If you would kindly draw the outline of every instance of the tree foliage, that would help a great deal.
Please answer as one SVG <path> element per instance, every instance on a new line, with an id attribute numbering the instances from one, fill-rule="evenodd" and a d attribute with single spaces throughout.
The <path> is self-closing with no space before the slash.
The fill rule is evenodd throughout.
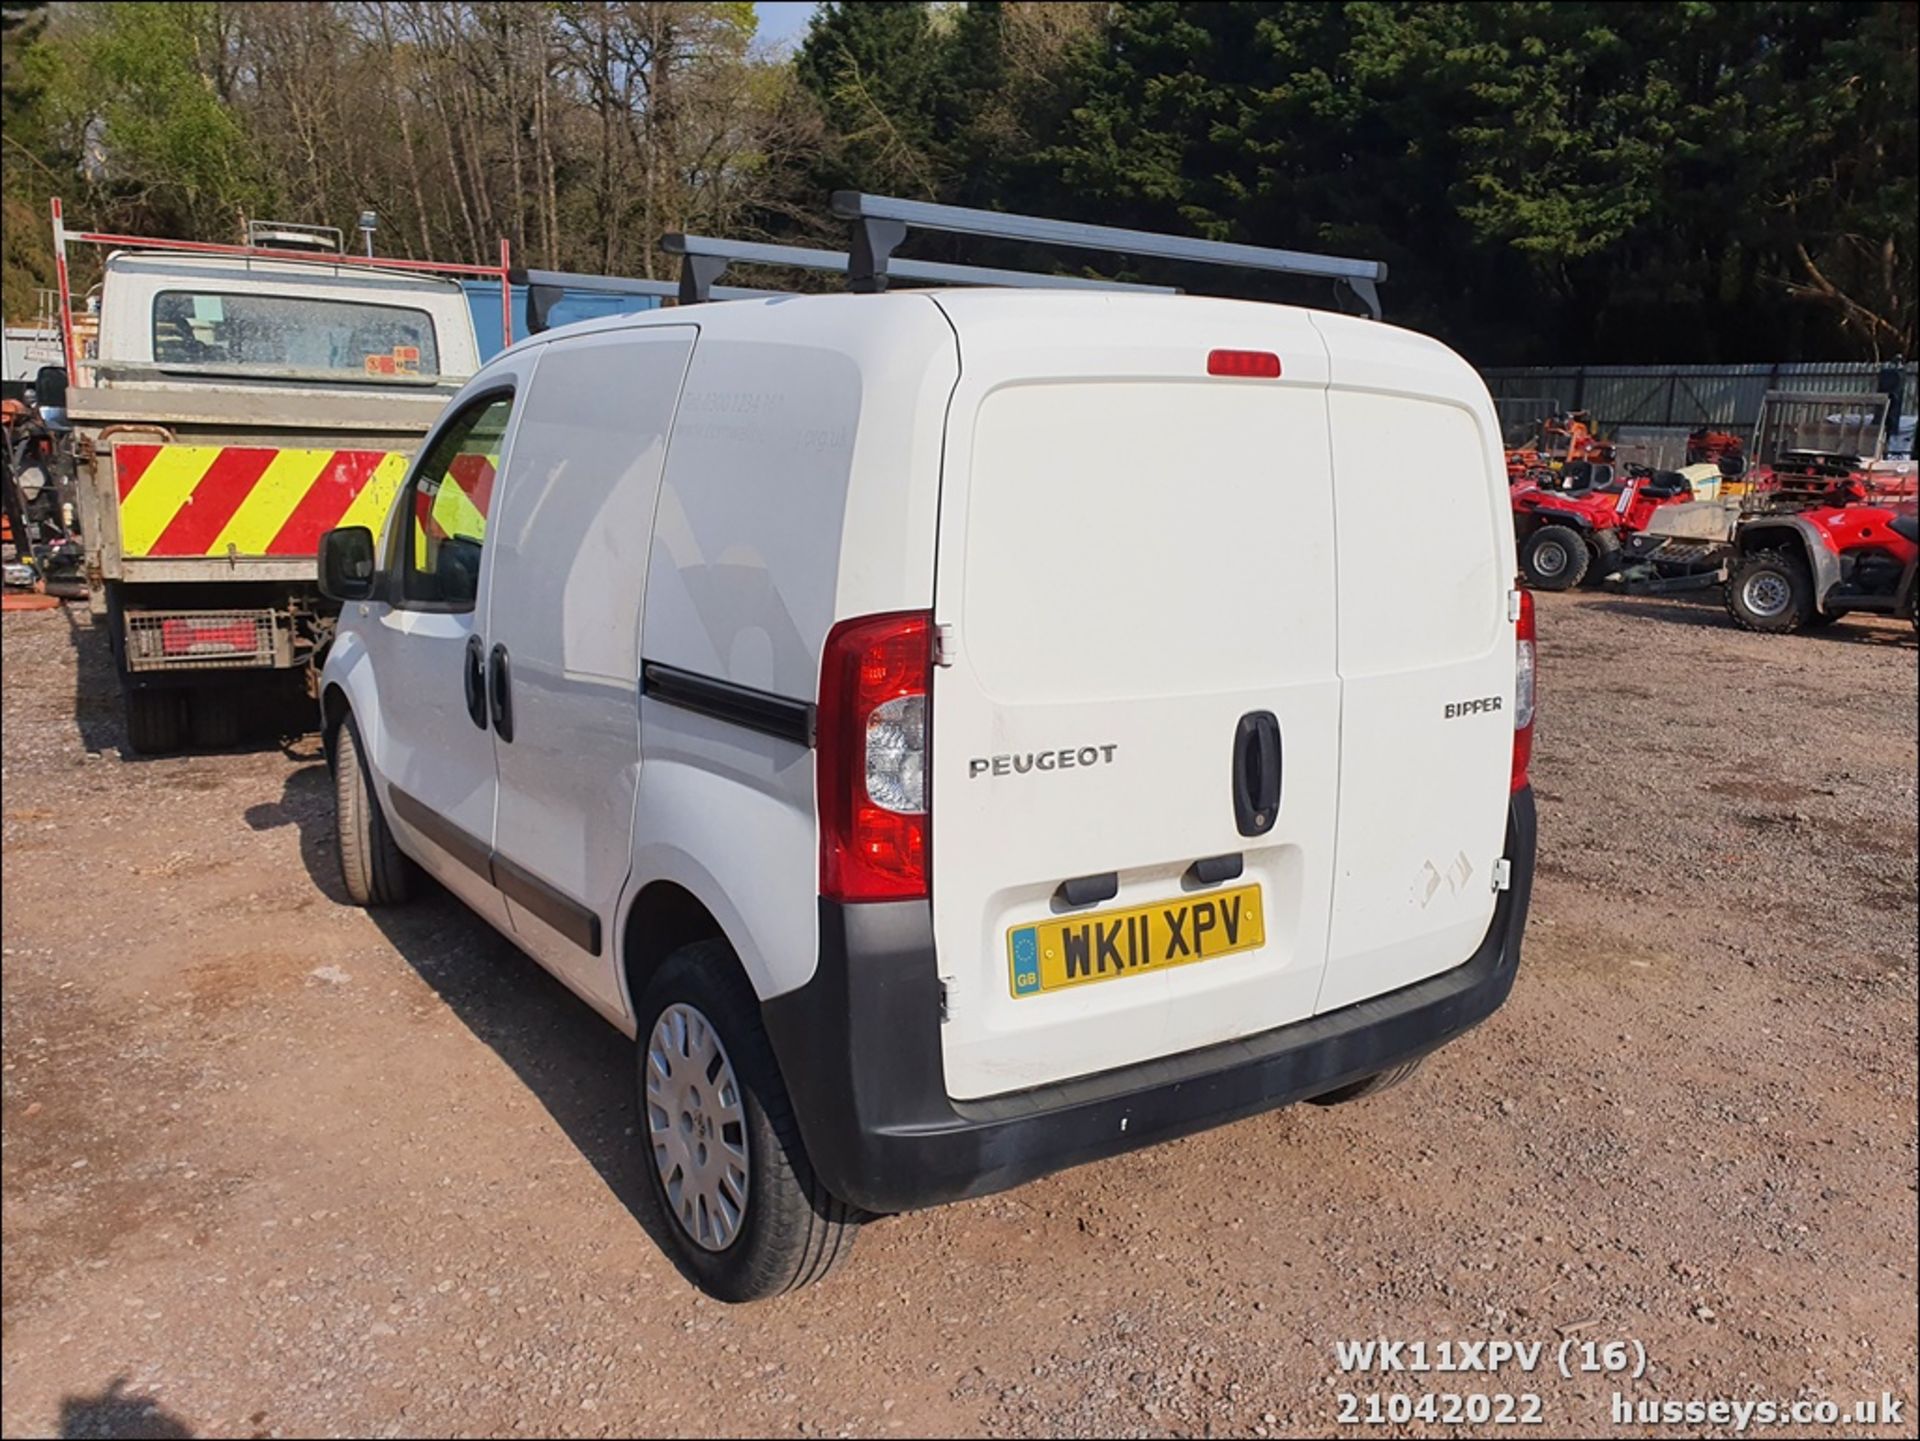
<path id="1" fill-rule="evenodd" d="M 44 278 L 44 198 L 58 190 L 87 224 L 228 239 L 243 214 L 350 225 L 363 207 L 382 214 L 381 247 L 404 254 L 487 259 L 502 234 L 529 264 L 659 276 L 659 234 L 679 229 L 819 240 L 843 234 L 824 212 L 827 191 L 839 187 L 1386 260 L 1390 315 L 1443 336 L 1480 362 L 1751 360 L 1914 355 L 1916 338 L 1916 7 L 1907 0 L 1606 3 L 1602 0 L 1401 0 L 1077 3 L 827 3 L 791 57 L 758 45 L 752 5 L 611 0 L 192 3 L 43 7 L 6 0 L 5 182 L 8 313 Z M 1059 254 L 917 235 L 917 253 L 1172 280 L 1190 287 L 1282 297 L 1301 293 L 1254 275 L 1178 271 L 1116 256 Z"/>

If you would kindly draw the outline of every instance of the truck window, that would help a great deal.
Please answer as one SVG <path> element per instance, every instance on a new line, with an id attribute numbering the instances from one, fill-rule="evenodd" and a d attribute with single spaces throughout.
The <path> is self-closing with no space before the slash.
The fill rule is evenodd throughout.
<path id="1" fill-rule="evenodd" d="M 450 423 L 421 462 L 399 499 L 394 531 L 401 554 L 400 604 L 458 611 L 472 610 L 475 599 L 490 502 L 513 397 L 509 391 L 478 398 Z"/>
<path id="2" fill-rule="evenodd" d="M 156 365 L 227 366 L 340 373 L 344 376 L 438 376 L 439 360 L 433 324 L 427 312 L 413 308 L 304 297 L 169 290 L 155 295 L 152 316 L 153 357 Z"/>

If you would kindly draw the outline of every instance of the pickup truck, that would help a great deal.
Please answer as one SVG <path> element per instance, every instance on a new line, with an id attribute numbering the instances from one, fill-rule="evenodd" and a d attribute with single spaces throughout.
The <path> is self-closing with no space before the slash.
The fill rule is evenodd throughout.
<path id="1" fill-rule="evenodd" d="M 315 550 L 321 534 L 338 525 L 380 524 L 421 439 L 454 391 L 481 363 L 469 297 L 447 273 L 503 275 L 488 267 L 369 262 L 334 251 L 289 255 L 286 226 L 266 245 L 218 246 L 63 233 L 55 216 L 64 274 L 65 242 L 78 239 L 109 246 L 98 291 L 79 310 L 65 301 L 74 384 L 68 389 L 90 609 L 106 624 L 124 690 L 129 748 L 143 754 L 234 743 L 248 712 L 325 650 L 336 611 L 317 589 Z"/>

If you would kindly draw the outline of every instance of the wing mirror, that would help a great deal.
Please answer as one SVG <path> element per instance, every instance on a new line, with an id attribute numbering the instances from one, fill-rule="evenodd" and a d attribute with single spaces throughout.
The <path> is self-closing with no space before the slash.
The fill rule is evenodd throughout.
<path id="1" fill-rule="evenodd" d="M 373 594 L 375 587 L 375 562 L 373 534 L 365 525 L 331 529 L 322 538 L 318 553 L 319 587 L 323 596 L 337 602 L 364 600 Z"/>

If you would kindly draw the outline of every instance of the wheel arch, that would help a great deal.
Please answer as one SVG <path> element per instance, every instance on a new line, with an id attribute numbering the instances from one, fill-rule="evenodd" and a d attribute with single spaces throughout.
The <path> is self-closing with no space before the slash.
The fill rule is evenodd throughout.
<path id="1" fill-rule="evenodd" d="M 673 952 L 700 940 L 717 939 L 726 943 L 734 968 L 747 980 L 738 952 L 718 917 L 693 890 L 672 879 L 656 879 L 642 886 L 631 899 L 619 931 L 619 949 L 615 958 L 623 991 L 625 1012 L 638 1023 L 637 1000 Z"/>
<path id="2" fill-rule="evenodd" d="M 1839 580 L 1839 561 L 1813 522 L 1799 516 L 1784 516 L 1747 524 L 1741 527 L 1735 538 L 1735 553 L 1742 558 L 1766 550 L 1778 550 L 1797 556 L 1808 568 L 1813 587 L 1813 606 L 1822 614 L 1827 613 L 1826 599 Z"/>
<path id="3" fill-rule="evenodd" d="M 324 687 L 321 698 L 322 738 L 325 757 L 330 770 L 334 767 L 338 734 L 351 708 L 344 687 L 336 682 L 329 682 Z"/>

